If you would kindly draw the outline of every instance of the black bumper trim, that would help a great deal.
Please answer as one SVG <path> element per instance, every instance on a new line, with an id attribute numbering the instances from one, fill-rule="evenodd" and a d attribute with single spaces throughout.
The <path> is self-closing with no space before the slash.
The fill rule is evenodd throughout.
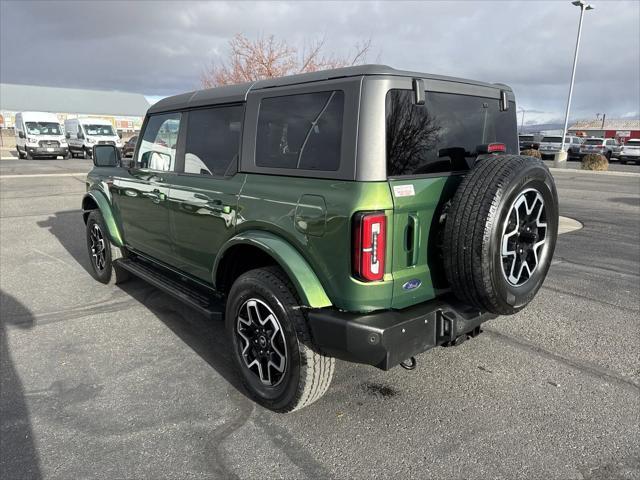
<path id="1" fill-rule="evenodd" d="M 457 337 L 474 331 L 479 325 L 497 316 L 459 303 L 453 298 L 434 300 L 401 310 L 389 310 L 363 314 L 339 311 L 331 308 L 311 310 L 308 313 L 309 325 L 315 346 L 324 354 L 351 362 L 368 364 L 386 371 L 413 356 L 440 345 L 454 341 Z"/>

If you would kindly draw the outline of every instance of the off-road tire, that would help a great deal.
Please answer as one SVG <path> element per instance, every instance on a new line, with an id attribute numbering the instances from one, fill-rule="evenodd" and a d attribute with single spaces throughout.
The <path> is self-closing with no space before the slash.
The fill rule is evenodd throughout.
<path id="1" fill-rule="evenodd" d="M 523 308 L 532 300 L 543 283 L 551 263 L 557 237 L 558 223 L 558 203 L 555 183 L 548 169 L 543 162 L 532 157 L 513 155 L 492 155 L 479 160 L 466 176 L 458 188 L 446 216 L 443 240 L 443 258 L 446 275 L 453 292 L 460 300 L 481 310 L 499 314 L 512 314 Z M 522 285 L 510 283 L 503 267 L 502 242 L 509 222 L 509 216 L 516 201 L 528 191 L 536 191 L 542 196 L 546 223 L 545 242 L 537 251 L 537 263 L 532 272 Z"/>
<path id="2" fill-rule="evenodd" d="M 126 256 L 123 250 L 111 244 L 108 235 L 108 231 L 102 215 L 100 211 L 96 209 L 91 211 L 87 219 L 86 226 L 86 238 L 89 260 L 91 265 L 90 272 L 93 277 L 98 281 L 105 284 L 112 285 L 123 283 L 130 278 L 129 272 L 119 267 L 115 261 Z M 96 224 L 100 231 L 104 245 L 104 267 L 99 269 L 92 247 L 92 233 Z"/>
<path id="3" fill-rule="evenodd" d="M 314 349 L 306 322 L 306 317 L 295 289 L 283 271 L 277 267 L 267 267 L 249 271 L 239 276 L 230 289 L 226 306 L 225 322 L 231 345 L 235 365 L 249 394 L 261 405 L 271 410 L 282 413 L 293 412 L 311 404 L 323 396 L 331 383 L 335 367 L 335 359 L 322 355 Z M 280 382 L 274 386 L 264 385 L 256 373 L 248 368 L 242 356 L 242 341 L 236 331 L 240 308 L 253 299 L 257 299 L 265 303 L 275 315 L 282 329 L 286 346 L 286 363 Z"/>

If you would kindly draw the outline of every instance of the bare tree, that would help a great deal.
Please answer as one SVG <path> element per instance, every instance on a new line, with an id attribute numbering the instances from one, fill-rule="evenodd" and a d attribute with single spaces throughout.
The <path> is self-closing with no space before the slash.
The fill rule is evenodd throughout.
<path id="1" fill-rule="evenodd" d="M 325 42 L 324 38 L 307 44 L 300 50 L 283 40 L 278 40 L 272 35 L 251 40 L 242 34 L 236 34 L 229 42 L 230 53 L 227 60 L 216 63 L 212 62 L 201 74 L 201 85 L 206 88 L 230 84 L 235 84 L 288 75 L 361 64 L 365 62 L 371 47 L 371 39 L 355 43 L 353 54 L 348 56 L 338 56 L 324 53 Z"/>

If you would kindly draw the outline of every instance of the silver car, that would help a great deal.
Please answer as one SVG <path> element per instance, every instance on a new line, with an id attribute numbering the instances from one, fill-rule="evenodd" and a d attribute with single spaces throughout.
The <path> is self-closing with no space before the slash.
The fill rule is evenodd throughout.
<path id="1" fill-rule="evenodd" d="M 543 159 L 553 158 L 558 151 L 559 153 L 562 143 L 562 136 L 546 136 L 541 139 L 539 151 Z M 580 147 L 582 143 L 582 138 L 575 136 L 565 136 L 565 147 L 569 159 L 579 159 L 580 153 Z"/>
<path id="2" fill-rule="evenodd" d="M 620 146 L 616 139 L 590 138 L 586 138 L 580 148 L 580 155 L 581 157 L 588 154 L 600 154 L 604 156 L 609 160 L 613 157 L 619 158 Z"/>

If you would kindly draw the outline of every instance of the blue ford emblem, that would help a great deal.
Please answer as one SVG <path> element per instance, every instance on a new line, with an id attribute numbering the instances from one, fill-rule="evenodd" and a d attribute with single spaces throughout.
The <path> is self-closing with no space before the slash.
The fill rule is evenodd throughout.
<path id="1" fill-rule="evenodd" d="M 404 283 L 402 288 L 405 290 L 412 290 L 417 288 L 421 286 L 422 282 L 418 279 L 412 279 Z"/>

